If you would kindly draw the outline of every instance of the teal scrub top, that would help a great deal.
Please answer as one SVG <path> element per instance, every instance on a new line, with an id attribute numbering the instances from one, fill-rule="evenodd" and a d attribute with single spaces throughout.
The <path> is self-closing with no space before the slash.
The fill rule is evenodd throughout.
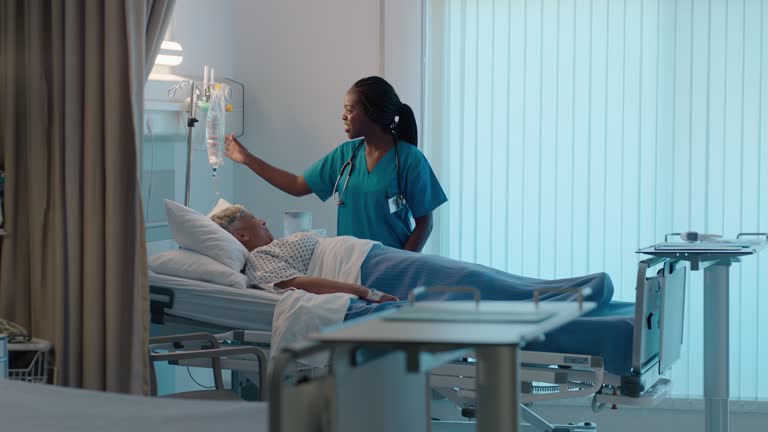
<path id="1" fill-rule="evenodd" d="M 342 198 L 344 204 L 338 206 L 337 235 L 348 235 L 378 241 L 387 246 L 401 249 L 412 233 L 411 219 L 425 216 L 448 200 L 425 156 L 414 145 L 400 140 L 396 146 L 400 165 L 400 184 L 407 204 L 391 214 L 389 200 L 398 194 L 397 172 L 394 147 L 388 151 L 369 173 L 367 167 L 364 144 L 360 146 L 352 161 L 353 169 Z M 312 191 L 323 201 L 332 197 L 334 186 L 344 163 L 348 161 L 357 145 L 363 142 L 361 138 L 343 143 L 307 169 L 304 173 L 304 179 Z M 338 191 L 342 190 L 347 174 L 348 168 L 339 181 Z"/>

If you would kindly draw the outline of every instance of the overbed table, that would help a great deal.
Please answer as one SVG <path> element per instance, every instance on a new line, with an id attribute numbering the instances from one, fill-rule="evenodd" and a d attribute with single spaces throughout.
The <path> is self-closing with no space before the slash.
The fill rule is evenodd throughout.
<path id="1" fill-rule="evenodd" d="M 317 342 L 334 348 L 333 369 L 335 374 L 353 367 L 355 350 L 362 348 L 391 352 L 398 351 L 404 354 L 403 361 L 387 369 L 377 365 L 380 375 L 388 374 L 384 381 L 392 383 L 420 373 L 424 374 L 437 363 L 450 361 L 462 350 L 474 350 L 477 358 L 477 428 L 478 432 L 519 431 L 519 347 L 568 322 L 593 309 L 596 305 L 591 302 L 549 302 L 543 303 L 503 301 L 476 303 L 469 301 L 452 302 L 418 302 L 415 307 L 387 311 L 362 320 L 356 320 L 310 337 Z M 338 411 L 346 418 L 337 422 L 337 430 L 392 430 L 429 430 L 428 407 L 405 416 L 401 406 L 388 413 L 395 419 L 381 418 L 380 422 L 395 421 L 385 425 L 370 417 L 372 403 L 376 410 L 386 411 L 386 397 L 408 398 L 411 389 L 420 389 L 423 383 L 418 381 L 413 387 L 402 386 L 385 389 L 381 377 L 365 377 L 359 374 L 354 381 L 355 385 L 365 379 L 380 379 L 378 384 L 363 384 L 356 390 L 364 392 L 374 386 L 382 392 L 371 402 L 371 395 L 336 395 L 344 398 L 345 409 Z M 441 353 L 453 353 L 453 358 L 449 355 L 438 359 Z M 426 394 L 428 386 L 424 386 L 422 397 Z M 507 318 L 494 321 L 494 316 Z M 356 419 L 360 411 L 366 414 Z"/>

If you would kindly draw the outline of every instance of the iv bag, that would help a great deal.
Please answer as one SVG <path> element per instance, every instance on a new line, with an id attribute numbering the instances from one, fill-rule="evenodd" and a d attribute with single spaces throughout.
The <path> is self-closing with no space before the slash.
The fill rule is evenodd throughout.
<path id="1" fill-rule="evenodd" d="M 206 143 L 208 158 L 210 164 L 214 170 L 223 165 L 224 159 L 224 118 L 225 112 L 223 95 L 221 91 L 216 90 L 212 92 L 207 114 L 206 129 Z"/>

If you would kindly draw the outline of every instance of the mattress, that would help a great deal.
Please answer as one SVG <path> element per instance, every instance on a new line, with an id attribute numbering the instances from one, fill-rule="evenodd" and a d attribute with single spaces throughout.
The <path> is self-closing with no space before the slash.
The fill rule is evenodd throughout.
<path id="1" fill-rule="evenodd" d="M 171 310 L 166 309 L 167 314 L 177 317 L 195 320 L 230 328 L 248 330 L 271 331 L 274 308 L 280 298 L 279 294 L 255 288 L 241 289 L 206 282 L 163 275 L 149 271 L 149 286 L 154 287 L 161 287 L 171 289 L 174 294 L 173 306 Z"/>
<path id="2" fill-rule="evenodd" d="M 634 303 L 614 301 L 596 310 L 546 334 L 544 341 L 528 344 L 522 349 L 531 351 L 552 352 L 598 356 L 603 358 L 606 372 L 618 375 L 629 375 L 631 368 L 632 360 L 634 320 Z"/>
<path id="3" fill-rule="evenodd" d="M 523 350 L 543 352 L 550 352 L 599 356 L 603 358 L 606 371 L 617 375 L 627 375 L 631 370 L 633 342 L 634 303 L 614 301 L 570 322 L 565 325 L 546 334 L 544 341 L 524 345 Z M 408 302 L 372 304 L 353 299 L 345 317 L 345 321 L 363 317 L 372 313 L 407 304 Z"/>

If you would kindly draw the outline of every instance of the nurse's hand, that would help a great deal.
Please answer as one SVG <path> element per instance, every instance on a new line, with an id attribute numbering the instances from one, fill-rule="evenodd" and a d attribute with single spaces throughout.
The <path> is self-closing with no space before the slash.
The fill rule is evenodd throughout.
<path id="1" fill-rule="evenodd" d="M 250 152 L 234 137 L 234 134 L 230 134 L 225 136 L 225 142 L 224 151 L 226 156 L 233 161 L 237 163 L 244 164 L 251 156 Z"/>

